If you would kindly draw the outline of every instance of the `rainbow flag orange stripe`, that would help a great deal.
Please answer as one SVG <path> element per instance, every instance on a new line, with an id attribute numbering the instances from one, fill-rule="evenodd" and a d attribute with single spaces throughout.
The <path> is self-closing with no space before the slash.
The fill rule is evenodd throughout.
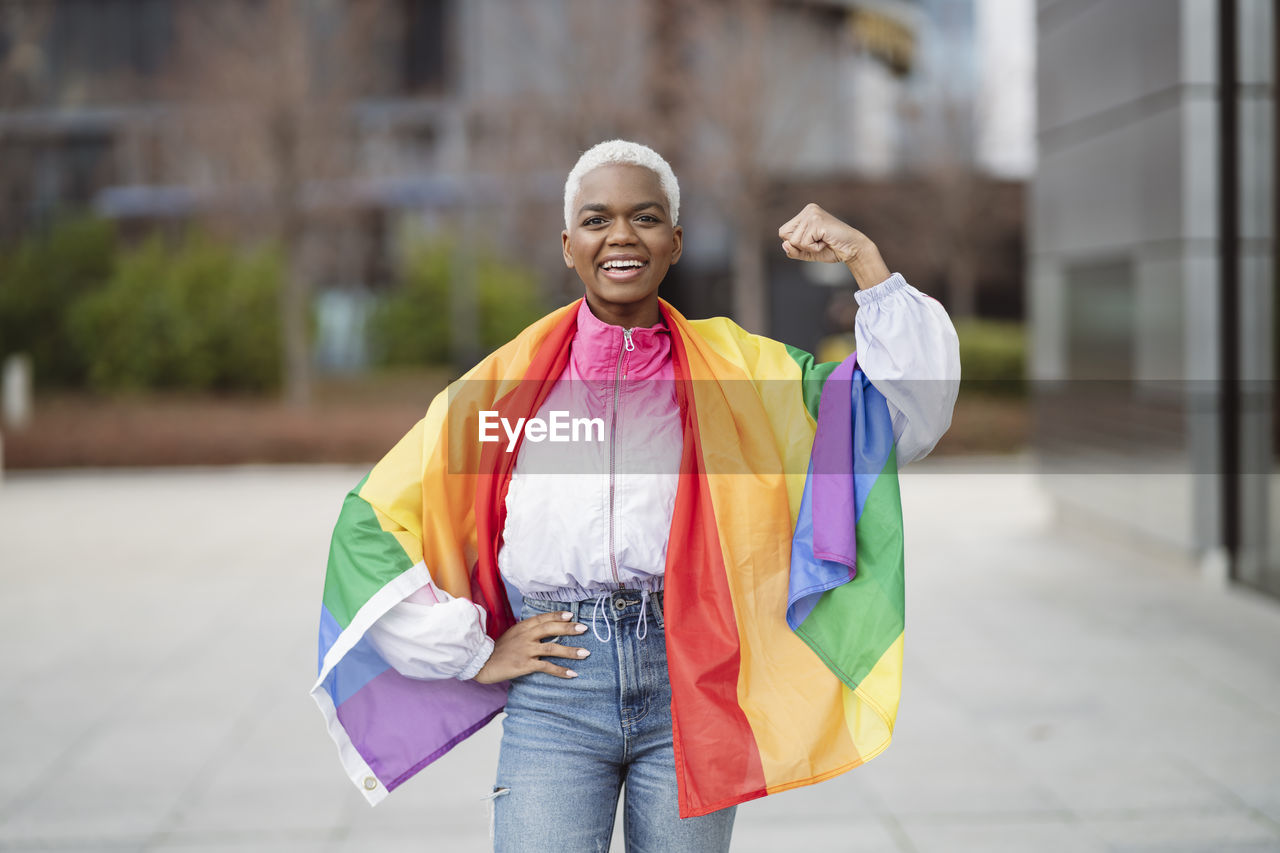
<path id="1" fill-rule="evenodd" d="M 744 331 L 724 318 L 690 322 L 664 302 L 684 429 L 684 451 L 667 556 L 665 608 L 681 816 L 689 817 L 833 776 L 865 762 L 888 747 L 901 689 L 903 621 L 902 521 L 888 406 L 851 358 L 842 364 L 815 364 L 808 354 Z M 313 691 L 350 777 L 374 803 L 499 713 L 506 695 L 503 686 L 455 681 L 418 681 L 399 676 L 362 637 L 379 615 L 429 580 L 452 595 L 468 597 L 487 609 L 489 634 L 499 636 L 516 618 L 496 563 L 507 486 L 516 454 L 460 437 L 477 436 L 478 412 L 489 408 L 511 418 L 533 415 L 564 368 L 575 326 L 577 302 L 542 318 L 436 398 L 425 416 L 348 496 L 334 532 L 321 616 L 319 676 Z"/>

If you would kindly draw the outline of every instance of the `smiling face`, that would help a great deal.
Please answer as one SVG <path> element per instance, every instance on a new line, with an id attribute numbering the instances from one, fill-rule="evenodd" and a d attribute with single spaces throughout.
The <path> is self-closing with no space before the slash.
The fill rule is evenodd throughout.
<path id="1" fill-rule="evenodd" d="M 648 168 L 630 164 L 605 164 L 584 175 L 574 206 L 570 229 L 562 232 L 563 254 L 566 265 L 576 271 L 586 288 L 586 299 L 594 314 L 603 321 L 627 327 L 656 325 L 660 320 L 657 290 L 669 267 L 678 261 L 682 248 L 682 228 L 672 225 L 667 202 L 657 175 Z"/>

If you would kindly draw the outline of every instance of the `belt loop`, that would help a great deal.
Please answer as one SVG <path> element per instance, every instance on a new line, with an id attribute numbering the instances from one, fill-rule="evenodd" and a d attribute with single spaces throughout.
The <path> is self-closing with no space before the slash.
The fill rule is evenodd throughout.
<path id="1" fill-rule="evenodd" d="M 657 590 L 650 598 L 650 604 L 654 612 L 658 628 L 665 631 L 665 616 L 663 607 L 664 603 L 664 590 Z"/>
<path id="2" fill-rule="evenodd" d="M 580 601 L 574 600 L 576 601 L 568 602 L 568 610 L 571 614 L 571 621 L 575 622 L 579 621 Z"/>

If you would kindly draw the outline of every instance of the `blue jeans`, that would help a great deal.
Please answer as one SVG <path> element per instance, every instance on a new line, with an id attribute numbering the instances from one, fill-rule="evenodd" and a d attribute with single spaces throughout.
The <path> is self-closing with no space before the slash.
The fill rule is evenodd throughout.
<path id="1" fill-rule="evenodd" d="M 495 850 L 570 853 L 608 851 L 620 792 L 625 785 L 624 822 L 627 853 L 715 852 L 728 850 L 736 807 L 689 819 L 679 819 L 673 754 L 669 683 L 660 593 L 652 594 L 645 605 L 639 592 L 623 590 L 606 597 L 596 612 L 596 601 L 560 602 L 525 599 L 521 618 L 558 610 L 570 612 L 590 628 L 584 635 L 552 638 L 565 645 L 588 648 L 592 654 L 583 660 L 548 659 L 577 671 L 578 678 L 566 679 L 537 672 L 512 680 L 507 702 L 493 804 Z"/>

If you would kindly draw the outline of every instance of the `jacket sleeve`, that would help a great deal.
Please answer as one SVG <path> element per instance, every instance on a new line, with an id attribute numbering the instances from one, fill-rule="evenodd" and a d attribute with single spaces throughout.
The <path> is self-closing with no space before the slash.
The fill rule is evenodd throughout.
<path id="1" fill-rule="evenodd" d="M 398 672 L 406 677 L 423 680 L 455 678 L 465 680 L 473 679 L 487 661 L 493 650 L 493 642 L 485 632 L 486 614 L 482 607 L 466 599 L 456 598 L 428 583 L 389 609 L 371 625 L 365 636 L 380 656 Z"/>
<path id="2" fill-rule="evenodd" d="M 872 288 L 858 291 L 855 296 L 860 307 L 854 323 L 858 347 L 858 363 L 875 388 L 887 399 L 900 467 L 927 455 L 949 428 L 960 379 L 958 337 L 943 305 L 910 285 L 897 273 Z"/>

